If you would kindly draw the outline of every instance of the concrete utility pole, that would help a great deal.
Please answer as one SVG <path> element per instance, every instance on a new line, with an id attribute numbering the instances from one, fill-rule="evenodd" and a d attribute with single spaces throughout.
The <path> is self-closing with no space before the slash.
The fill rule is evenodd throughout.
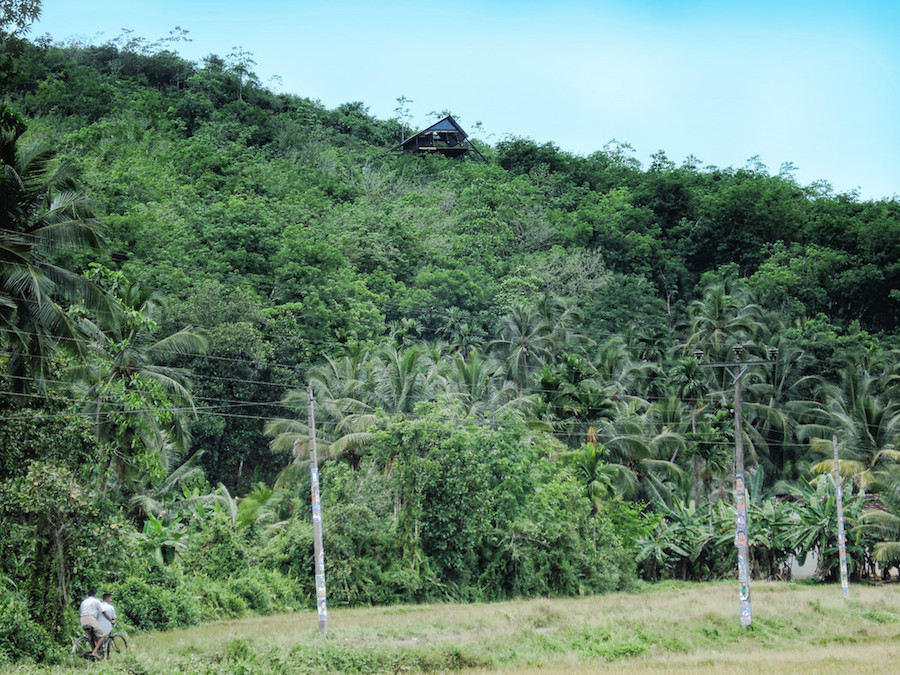
<path id="1" fill-rule="evenodd" d="M 701 364 L 701 367 L 714 368 L 725 368 L 732 377 L 734 386 L 735 424 L 735 492 L 736 526 L 735 545 L 737 549 L 739 586 L 740 586 L 740 620 L 743 627 L 752 630 L 752 611 L 750 597 L 750 563 L 746 503 L 746 488 L 745 484 L 741 380 L 750 366 L 763 365 L 774 365 L 778 350 L 771 346 L 767 351 L 770 360 L 741 361 L 744 348 L 741 344 L 732 347 L 736 357 L 736 362 Z M 704 351 L 698 350 L 693 353 L 698 361 L 703 357 Z"/>
<path id="2" fill-rule="evenodd" d="M 848 581 L 846 549 L 842 497 L 842 479 L 839 467 L 838 447 L 837 436 L 833 435 L 832 441 L 833 447 L 834 469 L 838 533 L 838 540 L 840 567 L 840 574 L 843 598 L 847 599 L 849 594 Z"/>
<path id="3" fill-rule="evenodd" d="M 327 635 L 327 611 L 324 555 L 322 529 L 321 507 L 319 487 L 314 410 L 314 402 L 311 384 L 307 387 L 308 409 L 309 448 L 311 479 L 311 495 L 314 542 L 316 596 L 319 634 L 323 636 Z"/>

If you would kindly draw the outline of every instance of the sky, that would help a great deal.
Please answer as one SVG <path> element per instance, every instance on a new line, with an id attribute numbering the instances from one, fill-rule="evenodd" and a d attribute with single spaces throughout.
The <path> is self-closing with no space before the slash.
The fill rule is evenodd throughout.
<path id="1" fill-rule="evenodd" d="M 585 156 L 614 141 L 629 144 L 644 167 L 659 149 L 678 165 L 692 154 L 706 166 L 741 167 L 757 157 L 773 175 L 787 168 L 802 186 L 825 180 L 837 193 L 856 192 L 862 200 L 900 197 L 900 2 L 892 0 L 481 0 L 412 2 L 408 0 L 243 0 L 44 0 L 42 19 L 31 28 L 30 38 L 48 34 L 56 41 L 81 40 L 101 45 L 128 30 L 152 42 L 168 36 L 179 25 L 192 41 L 176 43 L 175 50 L 194 62 L 212 53 L 225 57 L 237 47 L 252 55 L 260 81 L 273 90 L 316 99 L 328 108 L 359 100 L 379 119 L 395 117 L 399 97 L 406 96 L 413 127 L 424 128 L 436 119 L 429 113 L 449 110 L 474 137 L 493 144 L 507 137 L 527 138 Z"/>

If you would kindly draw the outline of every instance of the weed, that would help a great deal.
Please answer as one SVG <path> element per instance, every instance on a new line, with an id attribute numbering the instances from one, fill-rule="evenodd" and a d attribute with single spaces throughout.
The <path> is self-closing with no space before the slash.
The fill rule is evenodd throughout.
<path id="1" fill-rule="evenodd" d="M 700 626 L 698 630 L 703 636 L 715 640 L 720 636 L 720 632 L 718 627 L 710 626 Z"/>
<path id="2" fill-rule="evenodd" d="M 545 605 L 538 605 L 534 613 L 530 618 L 531 625 L 536 628 L 543 628 L 557 623 L 562 619 L 562 615 L 557 611 L 550 607 Z"/>
<path id="3" fill-rule="evenodd" d="M 863 618 L 873 622 L 881 624 L 900 622 L 900 617 L 892 613 L 872 610 L 864 612 L 860 615 Z"/>
<path id="4" fill-rule="evenodd" d="M 150 675 L 151 672 L 145 664 L 141 663 L 135 655 L 131 653 L 127 653 L 116 664 L 117 670 L 128 675 Z"/>
<path id="5" fill-rule="evenodd" d="M 843 644 L 854 644 L 860 641 L 856 636 L 841 634 L 835 634 L 837 635 L 825 636 L 813 640 L 814 644 L 822 645 Z"/>
<path id="6" fill-rule="evenodd" d="M 246 660 L 251 657 L 252 653 L 249 639 L 245 638 L 239 638 L 231 641 L 227 646 L 224 655 L 224 659 L 230 662 L 234 662 Z"/>

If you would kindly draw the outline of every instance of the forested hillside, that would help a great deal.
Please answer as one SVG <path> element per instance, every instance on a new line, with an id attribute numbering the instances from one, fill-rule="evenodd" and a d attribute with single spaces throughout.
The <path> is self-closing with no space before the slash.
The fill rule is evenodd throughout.
<path id="1" fill-rule="evenodd" d="M 721 578 L 734 574 L 733 386 L 727 370 L 702 365 L 735 360 L 733 345 L 744 345 L 743 360 L 763 360 L 774 346 L 776 364 L 750 368 L 743 381 L 753 571 L 759 577 L 775 576 L 791 554 L 820 551 L 820 579 L 837 575 L 832 437 L 839 439 L 852 576 L 865 575 L 872 561 L 900 563 L 898 320 L 900 316 L 900 203 L 833 193 L 826 182 L 799 186 L 786 166 L 777 175 L 753 160 L 740 169 L 671 162 L 661 150 L 645 168 L 617 141 L 584 158 L 515 136 L 481 148 L 488 162 L 391 154 L 407 130 L 400 119 L 378 120 L 359 101 L 328 110 L 313 98 L 270 92 L 256 80 L 247 53 L 187 62 L 170 42 L 153 43 L 128 35 L 103 45 L 57 44 L 8 36 L 0 62 L 4 95 L 0 118 L 0 513 L 0 616 L 14 631 L 0 640 L 0 654 L 50 658 L 77 625 L 73 604 L 92 584 L 114 589 L 132 629 L 186 625 L 205 619 L 309 605 L 314 599 L 306 386 L 315 392 L 330 603 L 352 604 L 445 599 L 461 601 L 603 592 L 645 580 Z"/>

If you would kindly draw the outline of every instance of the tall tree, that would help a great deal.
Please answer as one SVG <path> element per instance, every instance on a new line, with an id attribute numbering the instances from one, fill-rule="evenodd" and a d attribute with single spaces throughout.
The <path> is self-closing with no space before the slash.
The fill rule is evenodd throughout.
<path id="1" fill-rule="evenodd" d="M 0 105 L 0 343 L 9 353 L 8 369 L 17 392 L 45 388 L 46 375 L 59 348 L 80 353 L 83 337 L 75 321 L 65 310 L 65 305 L 77 300 L 97 315 L 110 317 L 114 306 L 102 289 L 76 272 L 53 262 L 58 252 L 71 253 L 73 249 L 98 250 L 102 244 L 92 202 L 81 193 L 69 167 L 57 161 L 51 150 L 38 146 L 23 146 L 18 142 L 26 127 L 19 116 Z"/>
<path id="2" fill-rule="evenodd" d="M 164 310 L 163 297 L 101 266 L 93 266 L 89 274 L 113 293 L 119 306 L 115 321 L 104 323 L 85 320 L 82 324 L 84 332 L 90 337 L 91 353 L 87 361 L 73 368 L 71 374 L 85 402 L 85 407 L 96 419 L 98 440 L 109 445 L 110 451 L 107 466 L 114 465 L 121 479 L 136 467 L 157 479 L 169 472 L 171 461 L 187 452 L 189 441 L 188 421 L 195 408 L 186 371 L 166 364 L 179 355 L 202 354 L 206 349 L 206 339 L 201 333 L 189 328 L 159 337 L 157 333 L 158 320 Z"/>
<path id="3" fill-rule="evenodd" d="M 535 311 L 523 305 L 517 305 L 501 320 L 498 329 L 499 337 L 491 343 L 491 347 L 505 363 L 507 378 L 513 382 L 520 392 L 528 386 L 535 372 L 549 357 L 553 349 L 553 326 Z"/>
<path id="4" fill-rule="evenodd" d="M 858 521 L 858 529 L 876 540 L 873 550 L 873 559 L 888 570 L 894 566 L 900 565 L 900 472 L 895 464 L 885 470 L 875 472 L 873 481 L 870 485 L 871 489 L 878 494 L 878 499 L 888 510 L 872 509 L 865 511 Z"/>
<path id="5" fill-rule="evenodd" d="M 768 331 L 762 319 L 762 310 L 753 300 L 751 292 L 741 283 L 723 281 L 709 285 L 704 290 L 701 298 L 693 301 L 688 308 L 688 332 L 687 347 L 708 350 L 711 356 L 716 358 L 726 356 L 731 345 L 751 340 L 758 343 L 765 338 Z"/>
<path id="6" fill-rule="evenodd" d="M 827 384 L 822 388 L 820 401 L 805 408 L 808 422 L 798 429 L 800 439 L 809 439 L 813 449 L 830 457 L 833 435 L 837 435 L 840 452 L 839 464 L 841 475 L 852 478 L 865 491 L 874 480 L 876 472 L 889 469 L 900 462 L 900 403 L 884 397 L 881 391 L 881 379 L 851 363 L 841 374 L 839 385 Z M 828 473 L 832 466 L 831 459 L 826 459 L 810 467 L 817 473 Z"/>
<path id="7" fill-rule="evenodd" d="M 503 375 L 503 367 L 496 360 L 476 349 L 471 348 L 466 356 L 457 352 L 452 356 L 452 365 L 446 376 L 446 396 L 453 407 L 459 410 L 462 416 L 477 418 L 507 410 L 520 410 L 533 401 L 530 397 L 521 395 Z"/>
<path id="8" fill-rule="evenodd" d="M 373 437 L 373 432 L 377 419 L 376 411 L 369 402 L 373 359 L 371 352 L 359 347 L 353 347 L 340 359 L 327 357 L 325 363 L 310 370 L 309 379 L 314 394 L 316 409 L 316 441 L 326 459 L 346 459 L 352 468 L 358 468 L 360 461 Z M 294 412 L 295 417 L 273 419 L 266 423 L 264 433 L 271 437 L 270 447 L 274 452 L 295 452 L 289 474 L 308 458 L 309 449 L 308 400 L 306 391 L 290 390 L 282 400 L 283 405 Z"/>
<path id="9" fill-rule="evenodd" d="M 669 429 L 665 423 L 665 415 L 653 413 L 651 405 L 633 398 L 620 402 L 614 419 L 597 430 L 600 441 L 609 450 L 610 458 L 609 462 L 627 477 L 630 490 L 625 496 L 632 498 L 640 498 L 650 503 L 668 503 L 672 500 L 676 481 L 682 476 L 682 470 L 675 461 L 679 452 L 684 448 L 684 437 L 680 430 Z"/>

